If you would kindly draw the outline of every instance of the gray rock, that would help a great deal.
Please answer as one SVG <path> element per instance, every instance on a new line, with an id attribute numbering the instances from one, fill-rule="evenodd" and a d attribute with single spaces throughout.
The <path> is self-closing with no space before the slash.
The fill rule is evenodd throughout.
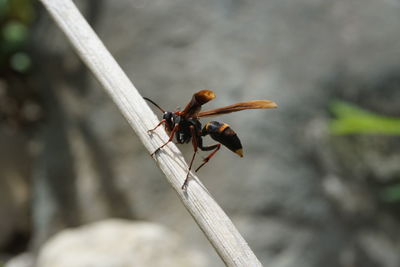
<path id="1" fill-rule="evenodd" d="M 207 260 L 203 254 L 187 247 L 180 239 L 177 234 L 160 225 L 147 222 L 136 222 L 114 219 L 116 220 L 108 220 L 80 227 L 76 229 L 65 230 L 57 234 L 46 243 L 41 250 L 38 257 L 37 266 L 44 267 L 85 267 L 90 266 L 119 267 L 123 266 L 130 267 L 144 266 L 155 267 L 169 267 L 190 266 L 199 267 L 208 266 Z"/>
<path id="2" fill-rule="evenodd" d="M 33 267 L 37 266 L 35 264 L 36 257 L 31 253 L 25 253 L 18 255 L 9 260 L 5 263 L 4 267 Z"/>

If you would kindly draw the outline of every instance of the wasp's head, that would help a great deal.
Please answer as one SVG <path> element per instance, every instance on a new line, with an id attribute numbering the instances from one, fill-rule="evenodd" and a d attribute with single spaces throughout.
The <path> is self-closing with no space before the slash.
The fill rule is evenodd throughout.
<path id="1" fill-rule="evenodd" d="M 179 123 L 179 116 L 174 113 L 169 111 L 165 111 L 163 114 L 163 120 L 165 120 L 165 127 L 168 133 L 170 133 L 174 127 L 175 124 L 178 123 Z"/>

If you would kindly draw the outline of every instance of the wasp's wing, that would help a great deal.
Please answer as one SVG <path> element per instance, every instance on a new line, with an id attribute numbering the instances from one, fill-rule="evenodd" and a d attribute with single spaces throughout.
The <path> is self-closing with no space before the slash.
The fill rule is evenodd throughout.
<path id="1" fill-rule="evenodd" d="M 197 116 L 200 117 L 204 117 L 215 116 L 243 110 L 252 109 L 263 109 L 276 108 L 277 106 L 278 105 L 274 102 L 269 100 L 254 100 L 252 101 L 242 102 L 227 106 L 207 111 L 201 112 L 199 112 Z"/>
<path id="2" fill-rule="evenodd" d="M 181 115 L 187 118 L 193 117 L 197 117 L 197 116 L 201 109 L 201 106 L 206 103 L 215 98 L 215 93 L 209 90 L 202 90 L 194 94 L 191 100 L 180 114 Z"/>

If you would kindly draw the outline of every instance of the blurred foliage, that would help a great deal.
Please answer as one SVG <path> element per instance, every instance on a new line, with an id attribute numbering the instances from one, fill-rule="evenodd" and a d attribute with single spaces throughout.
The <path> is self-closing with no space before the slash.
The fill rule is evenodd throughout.
<path id="1" fill-rule="evenodd" d="M 331 133 L 338 135 L 361 134 L 370 134 L 393 135 L 400 135 L 400 118 L 389 117 L 376 114 L 358 107 L 354 105 L 339 101 L 337 101 L 332 104 L 331 109 L 336 118 L 332 120 L 330 127 Z"/>
<path id="2" fill-rule="evenodd" d="M 388 187 L 382 191 L 381 196 L 382 199 L 387 202 L 399 202 L 400 200 L 400 184 L 396 184 L 398 185 L 393 185 Z"/>
<path id="3" fill-rule="evenodd" d="M 0 68 L 3 73 L 10 69 L 20 73 L 25 73 L 31 68 L 31 58 L 27 50 L 27 45 L 29 41 L 29 28 L 35 17 L 35 12 L 34 5 L 32 0 L 0 0 Z"/>
<path id="4" fill-rule="evenodd" d="M 331 110 L 336 117 L 331 121 L 330 128 L 331 133 L 338 135 L 363 134 L 389 135 L 400 136 L 400 118 L 383 116 L 360 108 L 354 105 L 340 101 L 336 101 L 331 105 Z M 400 202 L 400 184 L 394 184 L 387 187 L 381 191 L 380 198 L 386 202 Z"/>
<path id="5" fill-rule="evenodd" d="M 41 119 L 42 109 L 40 98 L 40 92 L 32 83 L 31 75 L 33 68 L 33 52 L 31 38 L 31 34 L 34 22 L 36 18 L 37 5 L 36 1 L 30 0 L 0 0 L 0 125 L 14 130 L 34 126 Z"/>

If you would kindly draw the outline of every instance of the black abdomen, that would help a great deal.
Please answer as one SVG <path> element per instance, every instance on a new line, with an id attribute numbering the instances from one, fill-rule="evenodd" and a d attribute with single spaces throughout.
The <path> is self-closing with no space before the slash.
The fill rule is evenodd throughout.
<path id="1" fill-rule="evenodd" d="M 208 134 L 216 141 L 222 144 L 235 153 L 242 157 L 243 156 L 243 152 L 241 143 L 236 133 L 232 130 L 228 124 L 215 121 L 210 121 L 212 122 L 207 123 L 203 129 L 202 131 L 202 135 L 204 136 Z"/>

